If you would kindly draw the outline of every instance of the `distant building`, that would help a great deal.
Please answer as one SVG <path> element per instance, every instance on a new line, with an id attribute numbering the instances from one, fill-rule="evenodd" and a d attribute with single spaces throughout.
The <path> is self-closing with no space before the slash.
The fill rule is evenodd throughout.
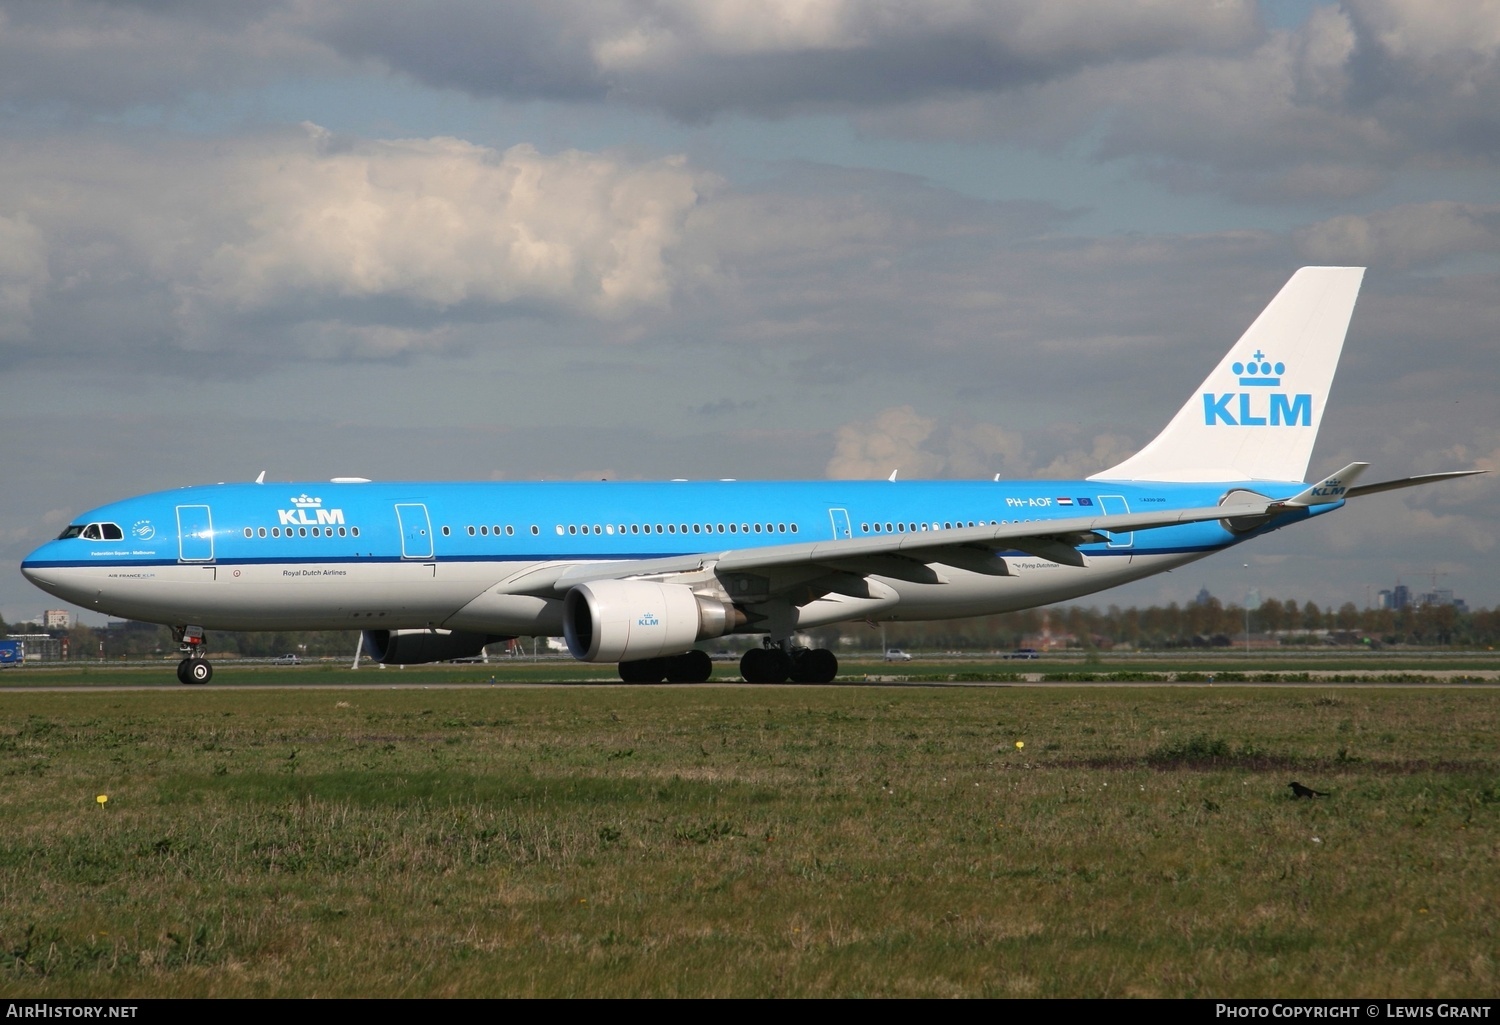
<path id="1" fill-rule="evenodd" d="M 71 625 L 71 614 L 66 610 L 45 610 L 43 616 L 43 628 L 48 629 L 68 629 Z"/>
<path id="2" fill-rule="evenodd" d="M 1466 603 L 1463 599 L 1455 597 L 1452 589 L 1436 588 L 1427 592 L 1413 593 L 1405 584 L 1398 584 L 1392 589 L 1378 591 L 1375 597 L 1375 608 L 1385 610 L 1416 609 L 1429 606 L 1451 606 L 1462 612 L 1468 612 Z"/>
<path id="3" fill-rule="evenodd" d="M 1201 607 L 1209 605 L 1212 600 L 1212 596 L 1206 586 L 1201 588 L 1193 602 L 1195 606 Z"/>

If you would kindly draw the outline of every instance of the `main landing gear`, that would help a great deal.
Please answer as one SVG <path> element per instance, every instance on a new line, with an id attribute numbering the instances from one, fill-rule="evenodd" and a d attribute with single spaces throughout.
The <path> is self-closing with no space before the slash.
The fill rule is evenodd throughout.
<path id="1" fill-rule="evenodd" d="M 830 650 L 793 647 L 787 641 L 774 645 L 768 640 L 765 646 L 751 649 L 744 654 L 740 662 L 741 675 L 747 683 L 782 683 L 790 680 L 797 683 L 830 683 L 837 676 L 838 660 Z"/>
<path id="2" fill-rule="evenodd" d="M 205 637 L 202 629 L 194 626 L 185 626 L 172 628 L 173 639 L 178 641 L 187 655 L 177 666 L 177 677 L 180 683 L 187 685 L 198 685 L 207 684 L 213 677 L 213 668 L 204 655 L 204 645 Z"/>
<path id="3" fill-rule="evenodd" d="M 664 680 L 670 683 L 697 683 L 706 682 L 712 674 L 712 661 L 708 654 L 699 649 L 679 655 L 624 662 L 619 663 L 619 675 L 625 683 L 659 683 Z"/>

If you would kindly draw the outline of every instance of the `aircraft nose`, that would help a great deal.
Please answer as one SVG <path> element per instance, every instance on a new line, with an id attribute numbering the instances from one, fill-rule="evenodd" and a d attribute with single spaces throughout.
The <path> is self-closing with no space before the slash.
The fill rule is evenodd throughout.
<path id="1" fill-rule="evenodd" d="M 58 590 L 62 585 L 60 568 L 53 565 L 44 555 L 48 546 L 44 545 L 31 553 L 23 559 L 20 568 L 22 575 L 34 585 L 50 593 L 63 597 Z"/>

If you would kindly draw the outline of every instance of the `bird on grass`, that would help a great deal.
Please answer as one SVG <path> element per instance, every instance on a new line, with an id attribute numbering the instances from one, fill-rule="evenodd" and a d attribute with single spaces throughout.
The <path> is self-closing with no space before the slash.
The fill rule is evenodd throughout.
<path id="1" fill-rule="evenodd" d="M 1318 791 L 1304 785 L 1296 781 L 1291 781 L 1288 785 L 1292 790 L 1294 799 L 1325 797 L 1330 795 L 1326 792 Z"/>

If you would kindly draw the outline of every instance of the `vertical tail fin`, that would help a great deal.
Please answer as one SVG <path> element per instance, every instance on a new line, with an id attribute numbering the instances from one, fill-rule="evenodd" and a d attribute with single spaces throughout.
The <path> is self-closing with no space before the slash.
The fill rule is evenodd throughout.
<path id="1" fill-rule="evenodd" d="M 1091 476 L 1092 480 L 1187 482 L 1267 480 L 1302 481 L 1309 461 L 1365 268 L 1305 267 L 1297 271 L 1161 433 L 1137 453 L 1112 468 Z"/>

